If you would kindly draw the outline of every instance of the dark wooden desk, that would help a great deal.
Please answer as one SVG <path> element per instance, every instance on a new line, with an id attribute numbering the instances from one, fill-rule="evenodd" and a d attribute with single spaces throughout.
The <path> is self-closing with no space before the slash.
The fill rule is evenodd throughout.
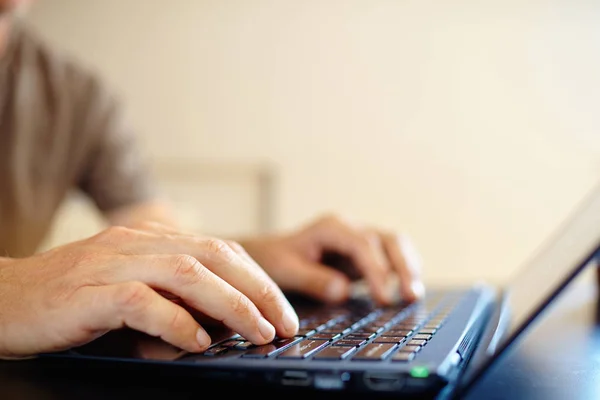
<path id="1" fill-rule="evenodd" d="M 586 400 L 600 398 L 600 309 L 595 282 L 584 278 L 577 281 L 565 292 L 544 316 L 512 350 L 505 355 L 478 383 L 468 395 L 466 400 L 485 399 L 504 399 L 551 400 L 555 399 Z M 33 361 L 0 362 L 0 399 L 79 399 L 159 397 L 166 399 L 185 398 L 201 398 L 202 393 L 211 387 L 192 379 L 177 379 L 172 375 L 166 376 L 167 370 L 115 369 L 111 367 L 102 369 L 77 368 L 51 361 L 31 360 Z M 232 386 L 216 388 L 220 398 L 247 388 Z M 310 400 L 318 398 L 337 398 L 332 394 L 310 394 Z M 252 393 L 245 391 L 245 397 Z"/>

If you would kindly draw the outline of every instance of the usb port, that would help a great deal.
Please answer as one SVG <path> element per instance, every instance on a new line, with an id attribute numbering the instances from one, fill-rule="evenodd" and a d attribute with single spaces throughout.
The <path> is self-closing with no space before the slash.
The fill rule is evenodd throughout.
<path id="1" fill-rule="evenodd" d="M 312 379 L 308 372 L 304 371 L 298 371 L 290 370 L 284 372 L 281 380 L 282 385 L 295 386 L 308 386 L 312 383 Z"/>

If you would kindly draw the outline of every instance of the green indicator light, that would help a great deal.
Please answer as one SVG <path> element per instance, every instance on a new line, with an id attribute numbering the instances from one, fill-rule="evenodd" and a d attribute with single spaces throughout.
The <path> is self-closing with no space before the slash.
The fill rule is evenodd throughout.
<path id="1" fill-rule="evenodd" d="M 410 373 L 412 377 L 417 378 L 427 378 L 429 375 L 429 371 L 426 367 L 420 366 L 416 366 L 411 369 Z"/>

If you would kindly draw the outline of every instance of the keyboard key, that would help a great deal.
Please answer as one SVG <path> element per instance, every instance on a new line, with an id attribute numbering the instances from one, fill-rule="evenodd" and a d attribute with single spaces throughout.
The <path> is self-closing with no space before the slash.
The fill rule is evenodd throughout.
<path id="1" fill-rule="evenodd" d="M 366 325 L 356 330 L 355 332 L 360 333 L 378 333 L 384 330 L 384 328 L 383 327 L 373 326 Z"/>
<path id="2" fill-rule="evenodd" d="M 339 340 L 335 342 L 334 341 L 335 345 L 342 346 L 354 346 L 358 347 L 367 342 L 364 338 L 354 339 L 345 339 L 345 338 Z"/>
<path id="3" fill-rule="evenodd" d="M 302 326 L 303 329 L 314 330 L 318 330 L 316 329 L 322 326 L 324 327 L 322 323 L 318 321 L 313 321 L 315 322 L 309 322 Z"/>
<path id="4" fill-rule="evenodd" d="M 297 334 L 303 336 L 311 336 L 311 335 L 316 333 L 316 330 L 312 329 L 300 328 L 302 329 L 299 329 Z"/>
<path id="5" fill-rule="evenodd" d="M 218 344 L 220 346 L 222 346 L 228 348 L 233 348 L 239 344 L 240 342 L 239 340 L 235 339 L 230 339 Z"/>
<path id="6" fill-rule="evenodd" d="M 365 326 L 369 328 L 370 329 L 384 329 L 389 322 L 390 321 L 384 321 L 386 322 L 380 321 L 372 321 Z"/>
<path id="7" fill-rule="evenodd" d="M 248 358 L 265 358 L 273 355 L 295 342 L 302 340 L 303 338 L 294 337 L 296 338 L 290 338 L 278 339 L 268 344 L 257 346 L 246 351 L 241 357 Z"/>
<path id="8" fill-rule="evenodd" d="M 409 352 L 403 352 L 402 351 L 395 353 L 392 357 L 392 361 L 397 362 L 406 362 L 410 361 L 415 357 L 415 353 Z"/>
<path id="9" fill-rule="evenodd" d="M 406 337 L 408 336 L 413 332 L 410 330 L 391 329 L 382 333 L 382 336 L 399 336 Z"/>
<path id="10" fill-rule="evenodd" d="M 355 333 L 353 332 L 344 337 L 344 340 L 368 340 L 375 337 L 377 335 L 374 333 Z"/>
<path id="11" fill-rule="evenodd" d="M 255 346 L 254 344 L 248 341 L 242 341 L 235 345 L 234 348 L 237 350 L 246 350 Z"/>
<path id="12" fill-rule="evenodd" d="M 403 336 L 380 336 L 374 340 L 374 343 L 401 343 L 406 338 Z"/>
<path id="13" fill-rule="evenodd" d="M 399 349 L 400 352 L 405 352 L 414 353 L 418 352 L 421 348 L 421 346 L 410 345 L 406 345 Z"/>
<path id="14" fill-rule="evenodd" d="M 388 319 L 388 320 L 392 319 L 398 315 L 399 314 L 399 310 L 397 309 L 388 309 L 390 310 L 383 311 L 378 318 L 380 320 Z"/>
<path id="15" fill-rule="evenodd" d="M 409 324 L 413 324 L 415 325 L 420 324 L 426 321 L 428 319 L 424 318 L 407 318 L 401 321 L 403 322 L 400 323 Z"/>
<path id="16" fill-rule="evenodd" d="M 434 335 L 432 334 L 436 333 L 437 329 L 424 329 L 426 328 L 419 330 L 419 334 L 427 334 Z"/>
<path id="17" fill-rule="evenodd" d="M 214 356 L 225 353 L 229 348 L 229 347 L 218 345 L 216 345 L 203 352 L 203 355 L 208 356 Z"/>
<path id="18" fill-rule="evenodd" d="M 419 333 L 421 334 L 417 334 L 412 337 L 413 341 L 414 339 L 421 340 L 426 340 L 426 341 L 431 339 L 432 335 L 430 334 L 423 334 Z"/>
<path id="19" fill-rule="evenodd" d="M 398 324 L 393 326 L 393 329 L 404 330 L 412 331 L 416 330 L 419 326 L 419 324 L 412 324 L 414 323 L 408 324 L 402 322 Z"/>
<path id="20" fill-rule="evenodd" d="M 298 343 L 294 344 L 278 356 L 278 358 L 306 358 L 323 347 L 327 345 L 330 341 L 320 340 L 306 339 Z"/>
<path id="21" fill-rule="evenodd" d="M 316 321 L 311 321 L 300 327 L 304 329 L 316 330 L 318 332 L 323 330 L 327 328 L 328 326 L 328 321 L 324 320 L 314 320 Z"/>
<path id="22" fill-rule="evenodd" d="M 336 346 L 334 345 L 326 347 L 317 353 L 313 358 L 319 360 L 338 360 L 347 358 L 351 354 L 356 351 L 356 346 Z"/>
<path id="23" fill-rule="evenodd" d="M 329 333 L 334 334 L 348 332 L 350 331 L 350 327 L 346 324 L 337 324 L 330 326 L 322 330 L 321 333 Z"/>
<path id="24" fill-rule="evenodd" d="M 328 326 L 328 324 L 326 323 L 324 323 L 320 325 L 315 327 L 314 329 L 318 332 L 325 330 Z"/>
<path id="25" fill-rule="evenodd" d="M 342 335 L 338 333 L 318 333 L 311 336 L 311 339 L 315 339 L 332 340 L 339 338 Z"/>
<path id="26" fill-rule="evenodd" d="M 426 344 L 427 342 L 426 340 L 412 339 L 406 344 L 411 345 L 418 346 L 422 346 Z"/>
<path id="27" fill-rule="evenodd" d="M 360 360 L 377 361 L 385 359 L 391 352 L 396 346 L 396 344 L 388 343 L 370 343 L 361 349 L 351 360 Z"/>

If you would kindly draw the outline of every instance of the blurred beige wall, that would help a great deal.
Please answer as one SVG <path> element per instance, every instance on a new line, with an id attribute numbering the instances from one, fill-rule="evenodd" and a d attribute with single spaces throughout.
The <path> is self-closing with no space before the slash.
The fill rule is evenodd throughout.
<path id="1" fill-rule="evenodd" d="M 234 162 L 270 162 L 277 166 L 281 184 L 277 193 L 276 228 L 289 229 L 323 212 L 333 211 L 365 223 L 410 233 L 424 256 L 426 280 L 437 283 L 463 282 L 481 278 L 503 281 L 528 257 L 600 175 L 600 7 L 598 2 L 579 0 L 544 1 L 346 0 L 41 0 L 31 9 L 30 20 L 53 42 L 97 68 L 126 102 L 131 120 L 142 136 L 144 149 L 155 159 L 177 158 Z"/>

